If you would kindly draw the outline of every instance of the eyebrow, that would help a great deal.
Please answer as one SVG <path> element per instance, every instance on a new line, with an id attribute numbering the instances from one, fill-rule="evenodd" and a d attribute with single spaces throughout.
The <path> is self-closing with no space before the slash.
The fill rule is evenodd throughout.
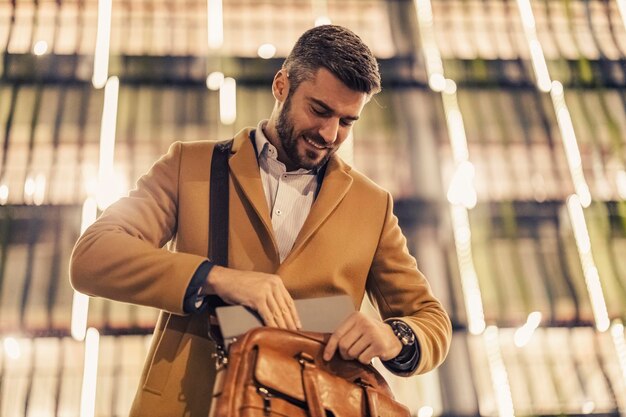
<path id="1" fill-rule="evenodd" d="M 324 102 L 318 99 L 311 97 L 310 96 L 309 100 L 317 105 L 321 107 L 326 111 L 333 114 L 336 114 L 335 110 Z M 348 115 L 341 118 L 350 120 L 355 121 L 359 120 L 359 116 L 352 116 Z"/>

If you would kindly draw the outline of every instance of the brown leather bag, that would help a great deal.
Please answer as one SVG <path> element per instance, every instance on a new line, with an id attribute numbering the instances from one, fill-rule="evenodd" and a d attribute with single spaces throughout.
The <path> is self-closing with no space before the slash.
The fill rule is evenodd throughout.
<path id="1" fill-rule="evenodd" d="M 219 417 L 273 417 L 277 416 L 298 417 L 410 417 L 410 412 L 406 407 L 393 399 L 393 394 L 383 377 L 370 365 L 364 365 L 354 360 L 346 361 L 335 355 L 329 363 L 322 359 L 323 350 L 330 335 L 310 332 L 298 332 L 274 328 L 263 327 L 251 330 L 231 345 L 228 356 L 224 358 L 218 370 L 210 416 Z"/>

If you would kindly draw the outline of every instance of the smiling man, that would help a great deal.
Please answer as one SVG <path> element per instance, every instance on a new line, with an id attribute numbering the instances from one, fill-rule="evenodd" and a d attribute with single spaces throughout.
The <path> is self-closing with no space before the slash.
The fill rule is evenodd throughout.
<path id="1" fill-rule="evenodd" d="M 162 309 L 131 414 L 137 416 L 207 416 L 216 369 L 210 355 L 216 348 L 207 336 L 207 294 L 217 294 L 228 303 L 244 305 L 258 312 L 266 325 L 295 330 L 301 326 L 293 299 L 349 294 L 358 310 L 365 293 L 381 313 L 382 321 L 354 312 L 332 335 L 323 356 L 327 361 L 334 355 L 367 363 L 377 356 L 390 371 L 405 376 L 429 371 L 445 360 L 451 336 L 450 320 L 409 252 L 393 211 L 391 196 L 335 155 L 361 114 L 364 105 L 381 89 L 378 65 L 370 50 L 352 31 L 332 24 L 311 29 L 301 36 L 271 84 L 275 105 L 269 118 L 235 135 L 229 162 L 230 175 L 228 267 L 216 266 L 208 257 L 208 204 L 211 158 L 215 142 L 177 142 L 138 182 L 131 194 L 111 206 L 80 238 L 72 255 L 71 280 L 75 288 L 84 293 Z M 169 250 L 161 249 L 170 241 Z"/>

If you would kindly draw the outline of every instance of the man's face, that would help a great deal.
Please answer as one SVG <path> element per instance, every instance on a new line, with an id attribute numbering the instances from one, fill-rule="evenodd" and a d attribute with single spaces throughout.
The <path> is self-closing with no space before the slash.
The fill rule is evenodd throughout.
<path id="1" fill-rule="evenodd" d="M 276 129 L 282 149 L 288 160 L 284 161 L 289 169 L 296 169 L 300 168 L 313 169 L 322 166 L 347 138 L 352 128 L 353 123 L 358 119 L 369 96 L 365 93 L 351 90 L 330 72 L 324 68 L 320 68 L 312 79 L 301 82 L 295 91 L 290 91 L 281 106 L 276 124 Z"/>

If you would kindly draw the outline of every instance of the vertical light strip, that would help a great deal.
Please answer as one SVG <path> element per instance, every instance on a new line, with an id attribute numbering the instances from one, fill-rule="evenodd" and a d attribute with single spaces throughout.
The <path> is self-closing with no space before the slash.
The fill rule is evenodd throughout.
<path id="1" fill-rule="evenodd" d="M 468 322 L 468 329 L 470 333 L 477 335 L 482 333 L 485 329 L 485 322 L 482 298 L 476 271 L 474 266 L 471 243 L 471 233 L 467 209 L 461 205 L 451 204 L 450 206 L 453 225 L 453 230 L 458 264 L 460 271 L 462 288 Z"/>
<path id="2" fill-rule="evenodd" d="M 93 328 L 89 328 L 87 332 L 85 344 L 84 369 L 81 394 L 80 417 L 93 417 L 95 414 L 95 406 L 97 382 L 97 376 L 99 349 L 99 332 Z"/>
<path id="3" fill-rule="evenodd" d="M 97 198 L 98 206 L 102 209 L 106 208 L 115 198 L 115 174 L 113 169 L 117 115 L 119 87 L 119 79 L 115 76 L 110 78 L 106 83 L 104 94 L 104 104 L 101 122 L 100 139 L 100 148 L 98 178 L 98 193 Z"/>
<path id="4" fill-rule="evenodd" d="M 1 184 L 0 187 L 0 205 L 4 205 L 8 202 L 9 192 L 9 188 L 7 184 Z"/>
<path id="5" fill-rule="evenodd" d="M 236 119 L 236 80 L 227 76 L 224 80 L 219 92 L 220 96 L 220 119 L 223 125 L 228 125 L 233 124 Z"/>
<path id="6" fill-rule="evenodd" d="M 626 0 L 617 0 L 618 8 L 621 15 L 622 20 L 625 30 L 626 28 Z"/>
<path id="7" fill-rule="evenodd" d="M 72 304 L 71 325 L 71 335 L 75 340 L 80 341 L 84 340 L 86 334 L 88 317 L 89 303 L 89 297 L 86 295 L 76 291 L 74 291 Z M 82 208 L 81 231 L 81 235 L 96 219 L 98 210 L 96 200 L 92 197 L 88 197 L 85 201 Z"/>
<path id="8" fill-rule="evenodd" d="M 72 338 L 78 341 L 84 340 L 86 335 L 87 324 L 89 304 L 89 298 L 88 296 L 77 291 L 74 291 L 72 304 L 71 325 L 71 334 Z"/>
<path id="9" fill-rule="evenodd" d="M 425 58 L 426 69 L 429 77 L 429 85 L 432 90 L 440 92 L 444 90 L 445 86 L 445 80 L 443 66 L 439 50 L 436 43 L 433 25 L 433 19 L 432 8 L 430 0 L 414 0 L 415 7 L 417 14 L 419 32 L 422 44 L 422 48 Z"/>
<path id="10" fill-rule="evenodd" d="M 554 80 L 550 93 L 552 101 L 557 117 L 557 122 L 562 139 L 570 174 L 577 194 L 583 207 L 588 207 L 591 203 L 591 196 L 584 175 L 579 148 L 570 114 L 565 102 L 563 86 L 560 82 Z"/>
<path id="11" fill-rule="evenodd" d="M 94 64 L 94 70 L 92 82 L 95 88 L 103 88 L 107 82 L 108 76 L 110 41 L 112 6 L 112 0 L 99 0 L 98 5 L 98 18 L 96 42 Z"/>
<path id="12" fill-rule="evenodd" d="M 33 203 L 38 206 L 43 204 L 45 199 L 46 185 L 46 179 L 45 175 L 40 173 L 35 178 L 35 189 L 33 197 Z"/>
<path id="13" fill-rule="evenodd" d="M 624 326 L 620 320 L 614 320 L 610 330 L 617 356 L 622 378 L 623 395 L 620 397 L 626 399 L 626 343 L 624 335 Z"/>
<path id="14" fill-rule="evenodd" d="M 567 200 L 567 207 L 574 231 L 575 238 L 588 292 L 590 297 L 592 308 L 597 329 L 602 332 L 608 330 L 610 323 L 606 304 L 601 285 L 598 271 L 594 261 L 591 249 L 591 243 L 581 203 L 577 195 L 572 195 Z"/>
<path id="15" fill-rule="evenodd" d="M 500 348 L 498 332 L 498 328 L 494 326 L 489 326 L 485 331 L 484 338 L 493 388 L 496 395 L 496 401 L 498 409 L 498 415 L 501 417 L 511 417 L 515 415 L 508 375 L 501 353 Z"/>
<path id="16" fill-rule="evenodd" d="M 222 0 L 207 0 L 207 5 L 208 11 L 207 15 L 208 21 L 208 45 L 210 49 L 218 49 L 222 47 L 224 39 L 223 26 L 223 9 Z"/>
<path id="17" fill-rule="evenodd" d="M 468 330 L 473 334 L 481 334 L 485 329 L 485 323 L 482 297 L 474 264 L 471 245 L 471 232 L 468 213 L 467 209 L 476 206 L 476 191 L 470 178 L 469 182 L 467 174 L 473 175 L 473 166 L 469 161 L 469 154 L 463 119 L 458 103 L 456 93 L 456 85 L 453 80 L 445 78 L 442 61 L 435 37 L 431 0 L 414 0 L 417 15 L 420 39 L 425 56 L 426 69 L 429 77 L 429 85 L 432 91 L 441 92 L 447 126 L 452 148 L 455 171 L 449 187 L 448 196 L 451 212 L 457 257 L 461 276 L 461 281 L 468 321 Z M 461 181 L 464 186 L 457 186 Z"/>
<path id="18" fill-rule="evenodd" d="M 537 37 L 534 15 L 529 0 L 518 0 L 517 2 L 523 25 L 525 35 L 529 48 L 531 59 L 537 82 L 537 87 L 544 92 L 549 92 L 551 87 L 551 81 L 545 57 L 540 43 Z"/>

